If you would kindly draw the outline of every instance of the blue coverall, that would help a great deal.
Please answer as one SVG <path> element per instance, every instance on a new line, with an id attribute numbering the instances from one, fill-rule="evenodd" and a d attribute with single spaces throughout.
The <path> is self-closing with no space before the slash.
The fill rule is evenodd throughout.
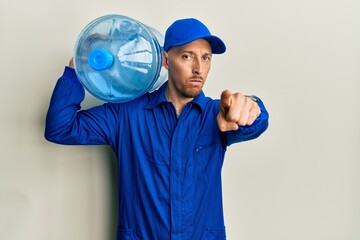
<path id="1" fill-rule="evenodd" d="M 203 92 L 184 107 L 179 118 L 172 103 L 168 102 L 165 96 L 166 83 L 158 90 L 126 103 L 108 103 L 86 110 L 80 110 L 80 104 L 84 98 L 84 89 L 72 68 L 66 67 L 54 90 L 47 115 L 45 135 L 47 140 L 61 144 L 81 144 L 86 145 L 109 144 L 116 153 L 118 161 L 118 182 L 119 206 L 117 239 L 178 240 L 225 239 L 225 227 L 223 213 L 221 171 L 227 146 L 237 142 L 254 139 L 264 132 L 268 126 L 268 114 L 261 100 L 257 99 L 261 110 L 261 114 L 251 126 L 239 127 L 237 131 L 220 132 L 216 119 L 219 109 L 219 101 L 205 96 Z"/>

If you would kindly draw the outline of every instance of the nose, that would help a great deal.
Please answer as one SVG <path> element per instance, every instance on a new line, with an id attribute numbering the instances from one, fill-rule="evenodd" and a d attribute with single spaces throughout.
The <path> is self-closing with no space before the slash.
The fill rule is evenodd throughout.
<path id="1" fill-rule="evenodd" d="M 203 67 L 202 63 L 203 64 L 200 58 L 195 58 L 193 62 L 193 73 L 197 75 L 201 75 L 203 71 Z"/>

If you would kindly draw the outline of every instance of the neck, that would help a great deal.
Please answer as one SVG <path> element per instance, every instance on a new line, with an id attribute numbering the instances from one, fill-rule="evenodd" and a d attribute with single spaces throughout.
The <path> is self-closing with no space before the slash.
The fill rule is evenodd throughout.
<path id="1" fill-rule="evenodd" d="M 177 91 L 171 91 L 171 90 L 168 85 L 166 88 L 165 94 L 168 101 L 172 103 L 176 110 L 176 114 L 179 116 L 181 114 L 182 110 L 185 105 L 193 100 L 193 98 L 186 98 L 183 96 L 178 96 L 180 95 L 175 92 Z"/>

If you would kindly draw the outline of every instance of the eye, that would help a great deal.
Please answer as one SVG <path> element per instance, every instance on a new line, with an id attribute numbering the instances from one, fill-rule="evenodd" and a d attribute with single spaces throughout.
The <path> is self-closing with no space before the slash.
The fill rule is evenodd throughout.
<path id="1" fill-rule="evenodd" d="M 205 55 L 204 57 L 203 55 L 203 60 L 206 61 L 211 61 L 211 55 Z"/>
<path id="2" fill-rule="evenodd" d="M 190 54 L 183 54 L 182 57 L 184 60 L 190 60 L 192 58 Z"/>

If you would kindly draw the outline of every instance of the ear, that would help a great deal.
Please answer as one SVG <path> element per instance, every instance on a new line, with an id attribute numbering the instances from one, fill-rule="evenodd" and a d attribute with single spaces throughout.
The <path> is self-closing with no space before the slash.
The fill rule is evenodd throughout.
<path id="1" fill-rule="evenodd" d="M 168 70 L 169 68 L 168 61 L 168 57 L 169 57 L 167 52 L 165 51 L 163 51 L 163 66 L 166 67 L 164 68 Z"/>

